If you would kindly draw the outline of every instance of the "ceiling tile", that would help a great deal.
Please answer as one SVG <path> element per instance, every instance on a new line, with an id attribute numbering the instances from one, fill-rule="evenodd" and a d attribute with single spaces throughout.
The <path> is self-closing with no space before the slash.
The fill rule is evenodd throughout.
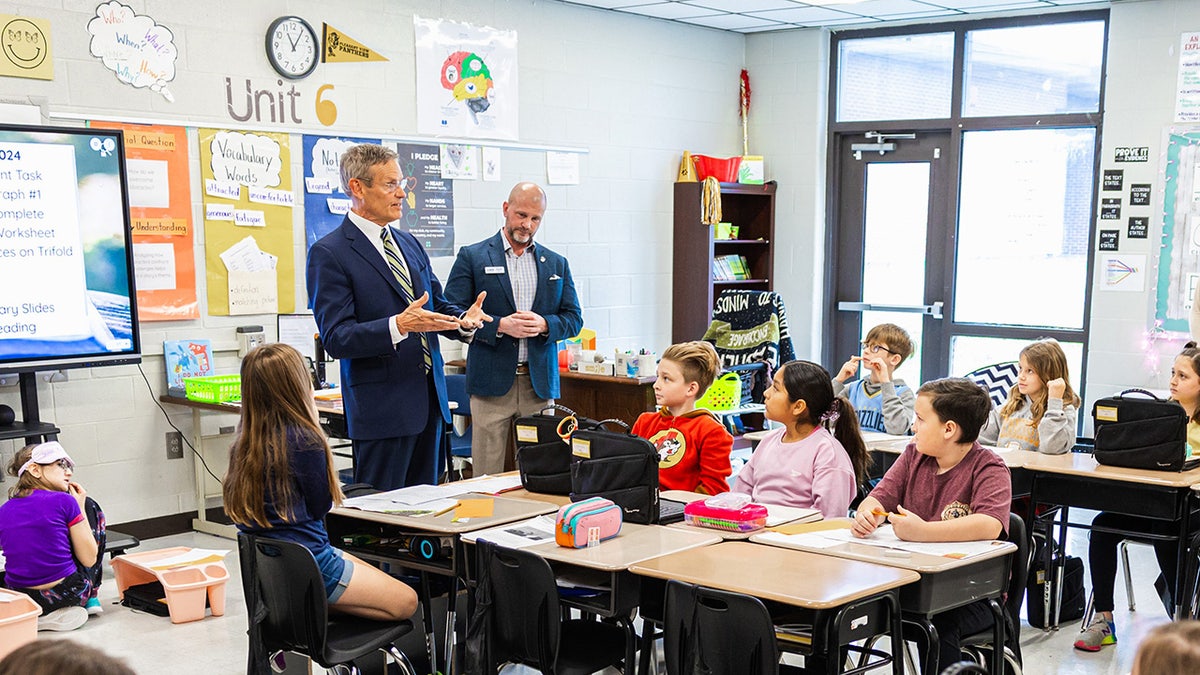
<path id="1" fill-rule="evenodd" d="M 802 6 L 791 0 L 685 0 L 684 4 L 688 4 L 700 7 L 734 13 L 743 13 L 755 11 L 792 8 Z"/>
<path id="2" fill-rule="evenodd" d="M 779 21 L 810 25 L 825 20 L 834 20 L 852 18 L 856 18 L 857 15 L 829 9 L 814 7 L 778 10 L 749 13 L 749 15 Z"/>
<path id="3" fill-rule="evenodd" d="M 753 17 L 735 14 L 724 14 L 712 16 L 681 19 L 682 22 L 729 30 L 739 30 L 750 27 L 764 27 L 778 29 L 792 27 L 788 25 Z"/>
<path id="4" fill-rule="evenodd" d="M 574 4 L 603 9 L 616 9 L 638 5 L 655 4 L 657 0 L 560 0 L 568 4 Z"/>
<path id="5" fill-rule="evenodd" d="M 840 10 L 851 13 L 866 16 L 882 17 L 900 14 L 908 14 L 931 11 L 937 8 L 915 0 L 868 0 L 868 1 L 851 5 L 847 5 L 836 7 Z"/>
<path id="6" fill-rule="evenodd" d="M 618 11 L 626 12 L 663 19 L 678 19 L 705 16 L 713 16 L 721 13 L 717 11 L 674 2 L 647 4 L 622 8 Z"/>

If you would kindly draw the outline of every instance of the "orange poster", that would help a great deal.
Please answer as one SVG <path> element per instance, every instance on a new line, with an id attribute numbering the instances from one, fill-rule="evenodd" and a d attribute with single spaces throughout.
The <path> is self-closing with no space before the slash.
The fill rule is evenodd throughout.
<path id="1" fill-rule="evenodd" d="M 92 127 L 124 130 L 128 191 L 139 319 L 143 321 L 192 320 L 199 317 L 195 272 L 194 241 L 191 219 L 191 202 L 186 131 L 184 127 L 141 125 L 91 121 Z"/>

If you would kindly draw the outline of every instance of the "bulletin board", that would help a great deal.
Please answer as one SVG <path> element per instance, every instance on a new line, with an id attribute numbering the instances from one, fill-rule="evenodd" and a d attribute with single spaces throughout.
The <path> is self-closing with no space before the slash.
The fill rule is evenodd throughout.
<path id="1" fill-rule="evenodd" d="M 1200 278 L 1200 166 L 1200 128 L 1173 128 L 1168 130 L 1165 146 L 1162 245 L 1158 267 L 1156 298 L 1156 318 L 1167 331 L 1188 332 L 1188 316 L 1195 286 Z"/>
<path id="2" fill-rule="evenodd" d="M 208 311 L 209 315 L 272 314 L 293 312 L 295 305 L 295 279 L 293 219 L 294 201 L 288 133 L 253 132 L 200 128 L 199 133 L 204 209 Z"/>
<path id="3" fill-rule="evenodd" d="M 185 127 L 142 125 L 92 121 L 90 127 L 123 130 L 139 319 L 143 321 L 185 320 L 198 318 L 199 312 L 196 284 L 188 147 Z"/>

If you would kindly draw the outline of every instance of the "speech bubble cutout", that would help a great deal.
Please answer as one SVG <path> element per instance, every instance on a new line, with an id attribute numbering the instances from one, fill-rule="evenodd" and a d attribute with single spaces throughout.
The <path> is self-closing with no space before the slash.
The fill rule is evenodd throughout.
<path id="1" fill-rule="evenodd" d="M 342 190 L 339 168 L 340 159 L 343 153 L 358 143 L 351 141 L 333 138 L 323 138 L 314 143 L 311 160 L 311 171 L 314 178 L 328 179 L 337 190 Z"/>
<path id="2" fill-rule="evenodd" d="M 92 37 L 89 47 L 92 55 L 102 60 L 105 66 L 114 72 L 120 80 L 137 88 L 148 88 L 161 94 L 169 103 L 175 100 L 166 86 L 176 75 L 175 63 L 178 55 L 171 31 L 147 15 L 139 15 L 130 7 L 113 0 L 97 7 L 95 17 L 89 21 L 87 28 Z"/>
<path id="3" fill-rule="evenodd" d="M 275 187 L 281 184 L 280 173 L 282 164 L 280 144 L 269 137 L 248 133 L 222 131 L 215 134 L 210 146 L 212 157 L 211 162 L 213 175 L 216 180 L 238 183 L 250 187 Z"/>

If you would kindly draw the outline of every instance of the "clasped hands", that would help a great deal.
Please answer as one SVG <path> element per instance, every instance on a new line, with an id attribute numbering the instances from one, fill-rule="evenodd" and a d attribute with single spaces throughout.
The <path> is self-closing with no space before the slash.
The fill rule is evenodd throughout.
<path id="1" fill-rule="evenodd" d="M 516 338 L 531 338 L 547 332 L 548 325 L 544 317 L 531 311 L 518 311 L 501 318 L 496 332 Z"/>
<path id="2" fill-rule="evenodd" d="M 408 305 L 404 311 L 395 318 L 397 328 L 401 333 L 422 332 L 434 332 L 455 329 L 470 331 L 477 329 L 485 322 L 491 322 L 493 318 L 482 310 L 482 304 L 486 296 L 486 291 L 479 294 L 476 300 L 462 317 L 458 318 L 426 309 L 424 305 L 428 300 L 428 291 Z"/>

